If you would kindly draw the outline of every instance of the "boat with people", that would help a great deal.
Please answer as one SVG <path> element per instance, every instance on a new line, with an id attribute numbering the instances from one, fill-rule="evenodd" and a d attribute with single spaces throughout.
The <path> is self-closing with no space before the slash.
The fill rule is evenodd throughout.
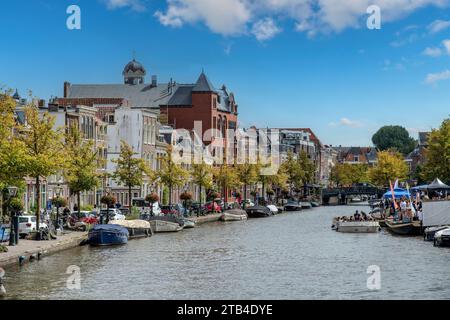
<path id="1" fill-rule="evenodd" d="M 293 200 L 289 201 L 284 205 L 284 210 L 287 211 L 301 211 L 302 209 L 302 205 L 301 203 L 297 201 L 291 201 Z"/>
<path id="2" fill-rule="evenodd" d="M 129 239 L 132 239 L 144 237 L 149 237 L 153 235 L 153 232 L 151 226 L 149 222 L 144 220 L 118 220 L 116 221 L 110 221 L 109 224 L 112 224 L 119 225 L 126 228 L 128 230 L 129 234 Z"/>
<path id="3" fill-rule="evenodd" d="M 223 212 L 222 216 L 220 218 L 221 221 L 226 221 L 224 222 L 231 221 L 238 221 L 247 220 L 248 217 L 246 211 L 241 209 L 231 209 Z"/>
<path id="4" fill-rule="evenodd" d="M 88 241 L 90 245 L 95 246 L 105 246 L 118 245 L 127 244 L 129 237 L 129 233 L 128 229 L 120 225 L 114 224 L 98 224 L 93 227 L 93 229 L 89 231 L 88 237 Z"/>
<path id="5" fill-rule="evenodd" d="M 267 205 L 267 209 L 268 207 L 269 209 L 273 215 L 274 215 L 278 214 L 279 210 L 278 209 L 275 205 Z"/>
<path id="6" fill-rule="evenodd" d="M 381 229 L 379 223 L 372 216 L 368 215 L 362 211 L 360 212 L 357 210 L 354 215 L 350 216 L 334 217 L 332 223 L 332 229 L 338 232 L 349 233 L 376 233 Z"/>
<path id="7" fill-rule="evenodd" d="M 268 208 L 264 206 L 253 206 L 245 209 L 246 212 L 248 216 L 248 218 L 262 218 L 272 216 L 272 213 L 269 208 Z"/>
<path id="8" fill-rule="evenodd" d="M 434 246 L 438 247 L 443 246 L 450 246 L 450 228 L 446 228 L 437 232 L 436 233 L 434 237 Z"/>
<path id="9" fill-rule="evenodd" d="M 396 221 L 392 219 L 386 219 L 385 222 L 387 229 L 391 232 L 395 234 L 402 235 L 420 235 L 422 231 L 422 228 L 421 221 L 417 220 L 409 221 Z"/>

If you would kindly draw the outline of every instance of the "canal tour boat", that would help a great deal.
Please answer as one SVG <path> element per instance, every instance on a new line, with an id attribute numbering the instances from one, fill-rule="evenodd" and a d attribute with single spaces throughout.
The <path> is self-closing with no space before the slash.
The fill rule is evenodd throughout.
<path id="1" fill-rule="evenodd" d="M 422 226 L 420 221 L 402 222 L 404 221 L 395 221 L 391 219 L 386 219 L 385 222 L 387 229 L 391 232 L 395 234 L 402 235 L 420 235 L 422 231 Z"/>
<path id="2" fill-rule="evenodd" d="M 438 246 L 436 247 L 443 246 L 450 246 L 450 228 L 446 228 L 437 232 L 436 233 L 434 237 L 434 246 Z"/>
<path id="3" fill-rule="evenodd" d="M 119 220 L 115 221 L 110 221 L 109 224 L 112 224 L 119 225 L 126 228 L 128 230 L 129 234 L 129 239 L 132 239 L 144 237 L 149 237 L 153 234 L 150 223 L 148 221 L 142 220 Z"/>
<path id="4" fill-rule="evenodd" d="M 129 233 L 128 229 L 120 225 L 114 224 L 99 224 L 95 225 L 88 235 L 88 241 L 90 245 L 95 246 L 105 246 L 118 245 L 127 244 L 129 237 Z"/>
<path id="5" fill-rule="evenodd" d="M 300 202 L 294 201 L 288 201 L 288 203 L 284 205 L 284 210 L 287 211 L 301 211 L 302 209 L 302 204 Z"/>
<path id="6" fill-rule="evenodd" d="M 224 211 L 224 212 L 220 218 L 221 221 L 238 221 L 247 220 L 248 217 L 246 211 L 241 209 L 231 209 Z"/>
<path id="7" fill-rule="evenodd" d="M 381 230 L 379 223 L 376 221 L 372 220 L 350 221 L 345 221 L 340 219 L 334 218 L 332 228 L 338 232 L 347 233 L 376 233 Z"/>
<path id="8" fill-rule="evenodd" d="M 246 212 L 249 218 L 262 218 L 272 216 L 272 211 L 271 213 L 270 209 L 264 206 L 254 206 L 246 208 Z"/>

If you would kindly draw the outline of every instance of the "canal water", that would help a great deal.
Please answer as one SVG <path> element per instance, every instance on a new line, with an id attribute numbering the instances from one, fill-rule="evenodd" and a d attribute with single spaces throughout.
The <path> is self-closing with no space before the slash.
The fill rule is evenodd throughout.
<path id="1" fill-rule="evenodd" d="M 110 248 L 94 248 L 85 246 L 58 253 L 20 267 L 14 266 L 6 269 L 6 286 L 9 298 L 18 299 L 432 299 L 450 299 L 450 249 L 433 247 L 432 243 L 423 241 L 421 237 L 396 237 L 383 230 L 377 234 L 343 234 L 330 230 L 332 216 L 349 214 L 362 209 L 368 212 L 370 208 L 359 206 L 342 207 L 324 207 L 292 213 L 286 213 L 266 219 L 254 219 L 238 222 L 208 224 L 174 234 L 158 234 L 150 238 L 130 241 L 126 246 Z M 80 289 L 68 289 L 67 284 L 67 268 L 74 265 L 80 267 Z M 379 290 L 368 290 L 367 279 L 377 277 L 366 272 L 370 266 L 379 266 Z"/>

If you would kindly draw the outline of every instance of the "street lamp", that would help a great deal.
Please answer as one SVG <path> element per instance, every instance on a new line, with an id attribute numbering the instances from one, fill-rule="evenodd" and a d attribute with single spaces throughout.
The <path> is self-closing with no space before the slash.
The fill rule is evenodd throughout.
<path id="1" fill-rule="evenodd" d="M 11 222 L 10 231 L 9 244 L 10 246 L 14 246 L 19 243 L 18 242 L 18 220 L 16 216 L 16 212 L 10 208 L 11 215 L 10 216 Z M 18 189 L 18 188 L 14 186 L 10 186 L 6 189 L 8 189 L 8 196 L 9 196 L 8 200 L 10 200 L 15 197 L 16 197 Z"/>
<path id="2" fill-rule="evenodd" d="M 56 214 L 55 229 L 55 231 L 56 233 L 59 227 L 59 209 L 61 204 L 60 200 L 60 196 L 62 191 L 62 186 L 61 188 L 60 183 L 58 183 L 57 187 L 54 188 L 54 192 L 56 193 L 56 205 L 57 209 Z"/>

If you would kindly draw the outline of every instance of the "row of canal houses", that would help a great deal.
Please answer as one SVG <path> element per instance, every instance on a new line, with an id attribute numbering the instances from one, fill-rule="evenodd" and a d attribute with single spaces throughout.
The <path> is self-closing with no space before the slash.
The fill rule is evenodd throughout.
<path id="1" fill-rule="evenodd" d="M 185 129 L 195 139 L 203 143 L 203 148 L 213 143 L 218 146 L 210 149 L 211 156 L 226 153 L 227 137 L 226 133 L 227 129 L 246 131 L 238 128 L 238 105 L 232 92 L 224 85 L 219 89 L 215 88 L 203 71 L 196 82 L 191 84 L 181 84 L 171 80 L 167 83 L 158 83 L 157 77 L 153 75 L 149 84 L 145 82 L 146 70 L 142 64 L 133 59 L 122 69 L 123 84 L 78 84 L 64 83 L 63 98 L 53 98 L 47 103 L 43 100 L 33 102 L 42 113 L 48 112 L 56 118 L 55 127 L 77 125 L 85 138 L 93 140 L 99 156 L 98 173 L 111 173 L 115 170 L 113 160 L 119 156 L 121 140 L 126 141 L 133 149 L 139 157 L 143 158 L 154 171 L 161 167 L 160 159 L 166 152 L 168 144 L 177 144 L 173 129 Z M 316 183 L 326 184 L 330 165 L 334 160 L 326 148 L 309 128 L 267 129 L 279 132 L 277 144 L 281 162 L 290 150 L 295 153 L 305 151 L 316 165 Z M 112 194 L 121 205 L 128 206 L 128 188 L 117 184 L 112 178 L 103 178 L 98 188 L 82 194 L 81 205 L 100 205 L 100 197 L 106 193 Z M 61 197 L 68 198 L 71 209 L 77 202 L 70 197 L 70 193 L 61 174 L 49 177 L 42 177 L 41 208 L 47 208 L 57 189 Z M 155 191 L 163 199 L 162 186 L 145 180 L 142 185 L 133 187 L 131 198 L 139 198 Z M 36 206 L 34 182 L 30 179 L 23 199 L 26 212 Z M 183 187 L 173 190 L 172 199 L 178 199 L 181 192 L 188 190 L 198 199 L 198 188 L 190 182 Z M 27 102 L 16 92 L 13 97 L 17 102 L 16 114 L 19 121 L 25 121 L 23 109 Z M 216 144 L 218 139 L 222 139 L 221 143 Z M 231 197 L 231 192 L 224 197 Z M 214 135 L 218 131 L 222 135 Z M 214 129 L 211 135 L 209 129 Z M 188 168 L 190 164 L 183 164 Z"/>

